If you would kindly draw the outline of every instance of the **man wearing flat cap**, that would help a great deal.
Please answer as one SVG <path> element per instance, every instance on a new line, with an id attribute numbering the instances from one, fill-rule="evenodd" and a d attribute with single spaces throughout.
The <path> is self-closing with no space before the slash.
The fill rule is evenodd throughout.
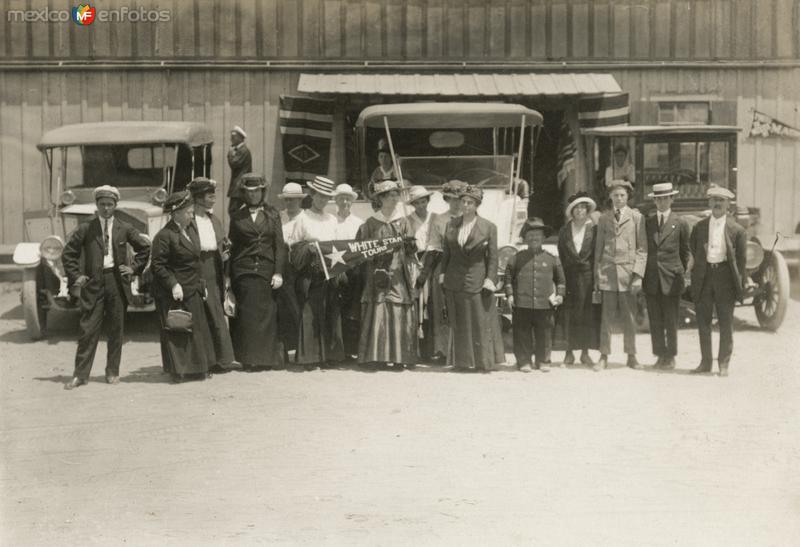
<path id="1" fill-rule="evenodd" d="M 643 283 L 647 304 L 653 353 L 658 357 L 653 368 L 674 369 L 677 352 L 677 335 L 680 301 L 685 285 L 684 281 L 691 253 L 689 247 L 690 229 L 686 220 L 672 211 L 671 206 L 678 192 L 670 182 L 655 183 L 648 197 L 654 200 L 657 211 L 645 221 L 648 247 L 647 263 Z"/>
<path id="2" fill-rule="evenodd" d="M 600 336 L 600 359 L 593 368 L 597 371 L 606 368 L 611 348 L 611 329 L 616 317 L 621 316 L 624 335 L 624 350 L 627 355 L 627 366 L 636 369 L 642 368 L 637 360 L 635 337 L 636 331 L 637 295 L 641 290 L 648 252 L 644 220 L 640 212 L 629 207 L 627 203 L 633 192 L 633 186 L 629 181 L 615 179 L 608 186 L 612 207 L 599 218 L 595 243 L 595 289 L 602 291 L 602 308 Z"/>
<path id="3" fill-rule="evenodd" d="M 243 174 L 252 172 L 252 158 L 249 150 L 245 143 L 247 136 L 245 132 L 241 127 L 237 125 L 231 130 L 230 137 L 231 146 L 228 151 L 227 160 L 231 170 L 231 181 L 228 190 L 228 194 L 229 201 L 228 210 L 231 214 L 242 207 L 244 205 L 243 192 L 240 186 L 240 179 Z"/>
<path id="4" fill-rule="evenodd" d="M 719 345 L 718 360 L 720 376 L 727 376 L 733 348 L 733 315 L 735 302 L 743 300 L 746 276 L 746 257 L 747 235 L 744 228 L 727 215 L 731 202 L 736 196 L 728 189 L 712 184 L 707 193 L 712 216 L 702 220 L 695 225 L 690 237 L 690 247 L 694 261 L 691 273 L 692 298 L 695 305 L 701 350 L 701 362 L 693 373 L 707 373 L 711 371 L 713 361 L 711 331 L 713 313 L 716 308 L 719 327 Z"/>
<path id="5" fill-rule="evenodd" d="M 64 387 L 68 390 L 87 384 L 102 329 L 105 325 L 108 337 L 105 376 L 108 384 L 118 384 L 123 340 L 124 319 L 130 293 L 131 276 L 141 274 L 147 263 L 150 250 L 150 240 L 130 225 L 114 215 L 120 195 L 115 187 L 104 185 L 93 190 L 98 215 L 89 222 L 80 225 L 69 237 L 64 249 L 62 260 L 72 295 L 78 298 L 81 312 L 79 337 L 73 377 Z M 132 246 L 134 252 L 132 261 L 128 261 L 128 245 Z"/>

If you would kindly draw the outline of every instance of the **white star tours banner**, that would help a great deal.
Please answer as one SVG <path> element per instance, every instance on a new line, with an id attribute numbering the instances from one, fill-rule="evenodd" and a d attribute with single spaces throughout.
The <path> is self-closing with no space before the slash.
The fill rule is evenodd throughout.
<path id="1" fill-rule="evenodd" d="M 364 240 L 345 240 L 313 242 L 318 253 L 326 279 L 330 279 L 366 261 L 384 255 L 390 254 L 403 245 L 403 236 L 395 236 L 387 238 Z"/>

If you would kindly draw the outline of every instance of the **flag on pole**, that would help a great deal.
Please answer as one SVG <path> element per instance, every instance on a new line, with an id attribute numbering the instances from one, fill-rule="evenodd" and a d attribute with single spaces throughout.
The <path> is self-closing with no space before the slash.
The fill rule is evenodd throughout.
<path id="1" fill-rule="evenodd" d="M 392 253 L 403 245 L 404 239 L 401 235 L 386 238 L 365 240 L 343 240 L 314 242 L 314 246 L 318 254 L 326 279 L 330 279 L 355 267 L 368 260 Z"/>
<path id="2" fill-rule="evenodd" d="M 303 97 L 280 96 L 279 124 L 282 140 L 284 167 L 287 180 L 300 181 L 311 181 L 317 175 L 327 176 L 329 163 L 333 121 L 334 101 Z"/>
<path id="3" fill-rule="evenodd" d="M 559 148 L 557 160 L 557 176 L 559 187 L 561 187 L 569 176 L 575 169 L 575 159 L 576 147 L 574 139 L 565 115 L 562 120 L 559 132 Z"/>
<path id="4" fill-rule="evenodd" d="M 580 128 L 586 128 L 619 125 L 629 123 L 630 114 L 629 99 L 628 93 L 621 93 L 619 94 L 608 94 L 599 96 L 582 98 L 578 100 L 578 117 Z"/>

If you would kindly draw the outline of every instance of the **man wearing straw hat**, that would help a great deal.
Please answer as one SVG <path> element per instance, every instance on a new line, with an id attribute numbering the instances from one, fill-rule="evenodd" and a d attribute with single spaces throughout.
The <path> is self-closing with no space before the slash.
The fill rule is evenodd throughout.
<path id="1" fill-rule="evenodd" d="M 227 156 L 227 160 L 231 170 L 231 181 L 228 190 L 229 204 L 228 209 L 229 213 L 233 213 L 244 205 L 242 189 L 240 187 L 240 179 L 243 174 L 248 173 L 252 171 L 252 158 L 249 150 L 245 143 L 247 136 L 245 132 L 241 127 L 237 125 L 231 130 L 230 137 L 231 146 L 228 151 Z"/>
<path id="2" fill-rule="evenodd" d="M 684 281 L 690 258 L 690 249 L 689 245 L 690 229 L 686 220 L 671 211 L 671 206 L 678 192 L 670 182 L 655 183 L 648 197 L 654 200 L 657 209 L 656 213 L 648 218 L 645 223 L 648 251 L 643 287 L 646 297 L 653 353 L 658 357 L 654 367 L 670 370 L 675 368 L 675 358 L 677 354 L 677 335 L 680 301 L 685 285 Z"/>

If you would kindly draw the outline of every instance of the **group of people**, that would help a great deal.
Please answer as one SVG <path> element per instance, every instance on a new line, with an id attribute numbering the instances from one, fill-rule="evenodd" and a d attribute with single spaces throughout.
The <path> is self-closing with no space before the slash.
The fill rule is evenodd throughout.
<path id="1" fill-rule="evenodd" d="M 69 390 L 87 383 L 103 324 L 109 335 L 106 382 L 118 383 L 124 317 L 131 276 L 143 274 L 149 263 L 150 285 L 160 321 L 162 366 L 175 382 L 207 378 L 239 363 L 244 371 L 256 371 L 282 366 L 289 360 L 309 370 L 354 360 L 365 367 L 413 368 L 418 362 L 447 364 L 455 370 L 489 372 L 505 359 L 496 295 L 502 289 L 512 310 L 514 353 L 519 370 L 549 370 L 554 327 L 562 325 L 567 345 L 564 364 L 574 364 L 580 350 L 580 363 L 602 371 L 609 363 L 612 325 L 621 318 L 628 367 L 642 368 L 636 357 L 637 293 L 645 291 L 656 368 L 675 368 L 679 304 L 686 283 L 690 283 L 697 315 L 702 359 L 695 373 L 712 370 L 711 321 L 715 309 L 720 327 L 719 370 L 726 376 L 732 351 L 732 311 L 745 286 L 745 231 L 727 215 L 732 192 L 714 185 L 707 191 L 712 215 L 692 228 L 670 209 L 676 192 L 668 182 L 652 186 L 657 213 L 647 218 L 627 204 L 634 190 L 630 181 L 615 178 L 607 186 L 612 207 L 598 216 L 596 202 L 585 192 L 570 196 L 566 209 L 567 222 L 558 233 L 557 257 L 542 246 L 552 230 L 537 219 L 529 219 L 519 235 L 527 247 L 510 258 L 501 276 L 498 270 L 497 226 L 477 213 L 483 199 L 482 189 L 454 179 L 440 189 L 449 210 L 439 214 L 428 211 L 431 191 L 392 179 L 374 180 L 370 187 L 375 211 L 366 219 L 357 218 L 350 209 L 358 194 L 350 186 L 319 176 L 305 185 L 289 182 L 279 195 L 286 207 L 280 212 L 266 201 L 269 185 L 261 174 L 238 174 L 236 196 L 242 203 L 231 215 L 227 236 L 221 221 L 211 213 L 216 199 L 216 181 L 203 177 L 194 178 L 185 190 L 169 195 L 162 208 L 171 218 L 151 241 L 114 214 L 120 192 L 109 185 L 94 190 L 98 216 L 69 235 L 62 258 L 72 294 L 79 299 L 82 313 L 74 376 L 66 386 Z M 329 279 L 315 242 L 382 239 L 400 236 L 404 245 Z M 325 211 L 331 200 L 336 203 L 336 214 Z M 597 363 L 588 353 L 599 348 Z M 403 200 L 414 210 L 408 215 Z"/>

